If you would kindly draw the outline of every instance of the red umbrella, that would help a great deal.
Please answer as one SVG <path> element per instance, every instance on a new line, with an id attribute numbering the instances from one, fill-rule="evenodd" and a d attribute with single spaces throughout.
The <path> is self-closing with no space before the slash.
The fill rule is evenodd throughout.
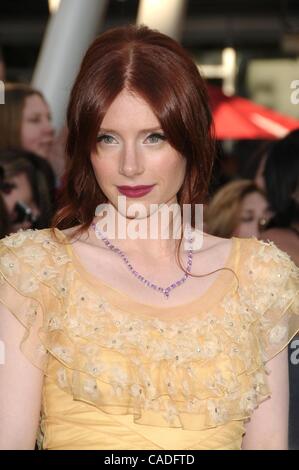
<path id="1" fill-rule="evenodd" d="M 237 139 L 272 139 L 281 138 L 294 129 L 299 128 L 299 120 L 285 116 L 263 106 L 257 104 L 249 100 L 235 95 L 230 97 L 224 95 L 219 87 L 208 85 L 210 99 L 215 125 L 216 135 L 217 139 Z"/>

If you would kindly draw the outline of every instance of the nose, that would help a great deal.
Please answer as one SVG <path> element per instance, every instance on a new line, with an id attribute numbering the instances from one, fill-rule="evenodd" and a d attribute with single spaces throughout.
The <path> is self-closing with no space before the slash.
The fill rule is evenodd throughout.
<path id="1" fill-rule="evenodd" d="M 119 169 L 119 173 L 125 176 L 132 176 L 142 174 L 144 170 L 143 164 L 142 157 L 136 150 L 137 149 L 133 146 L 125 146 L 125 147 L 120 159 Z"/>
<path id="2" fill-rule="evenodd" d="M 53 137 L 54 135 L 54 128 L 50 119 L 45 119 L 43 122 L 43 124 L 42 129 L 44 134 L 48 135 Z"/>

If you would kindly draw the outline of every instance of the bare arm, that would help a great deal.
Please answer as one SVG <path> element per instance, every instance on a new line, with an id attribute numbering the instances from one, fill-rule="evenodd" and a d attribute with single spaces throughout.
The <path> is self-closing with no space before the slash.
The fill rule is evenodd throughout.
<path id="1" fill-rule="evenodd" d="M 289 402 L 288 359 L 288 350 L 286 348 L 267 363 L 267 368 L 270 372 L 268 379 L 269 386 L 272 393 L 272 397 L 266 400 L 254 411 L 251 419 L 246 426 L 246 433 L 243 440 L 242 450 L 252 450 L 256 449 L 265 450 L 269 450 L 273 449 L 284 450 L 288 449 L 288 406 Z"/>
<path id="2" fill-rule="evenodd" d="M 27 450 L 34 449 L 39 420 L 43 379 L 43 372 L 31 364 L 19 349 L 20 343 L 25 331 L 25 329 L 15 318 L 9 311 L 0 304 L 0 340 L 3 342 L 5 350 L 5 360 L 4 364 L 0 363 L 0 449 L 9 450 L 18 450 L 22 449 Z"/>

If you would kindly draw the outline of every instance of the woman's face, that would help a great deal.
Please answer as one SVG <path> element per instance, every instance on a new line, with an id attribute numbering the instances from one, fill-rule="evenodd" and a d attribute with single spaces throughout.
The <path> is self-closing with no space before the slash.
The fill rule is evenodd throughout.
<path id="1" fill-rule="evenodd" d="M 258 192 L 252 192 L 244 197 L 241 206 L 241 211 L 238 225 L 236 229 L 233 234 L 234 235 L 242 238 L 246 238 L 254 236 L 258 238 L 260 237 L 262 227 L 265 222 L 269 220 L 271 213 L 267 202 L 263 195 Z"/>
<path id="2" fill-rule="evenodd" d="M 150 204 L 171 204 L 177 202 L 176 195 L 184 181 L 186 161 L 169 143 L 165 138 L 164 133 L 158 120 L 151 108 L 143 99 L 124 90 L 115 99 L 105 115 L 98 133 L 97 151 L 91 154 L 91 161 L 97 181 L 103 192 L 116 209 L 122 212 L 121 208 L 117 206 L 118 196 L 123 196 L 117 186 L 129 186 L 154 185 L 151 191 L 141 197 L 126 197 L 127 210 L 132 203 L 139 203 L 144 205 L 146 215 L 151 215 Z M 121 214 L 126 216 L 125 211 Z"/>
<path id="3" fill-rule="evenodd" d="M 25 100 L 22 117 L 21 128 L 21 144 L 24 149 L 37 154 L 44 158 L 48 158 L 53 142 L 54 130 L 51 123 L 51 117 L 48 105 L 39 95 L 35 94 L 28 97 Z"/>
<path id="4" fill-rule="evenodd" d="M 33 197 L 31 186 L 25 173 L 21 173 L 6 180 L 7 183 L 11 184 L 13 188 L 7 193 L 3 193 L 3 198 L 11 223 L 11 230 L 16 233 L 20 228 L 27 229 L 32 227 L 32 223 L 28 220 L 22 222 L 17 220 L 18 216 L 18 213 L 16 205 L 19 202 L 24 204 L 31 210 L 34 217 L 38 216 L 39 211 Z"/>

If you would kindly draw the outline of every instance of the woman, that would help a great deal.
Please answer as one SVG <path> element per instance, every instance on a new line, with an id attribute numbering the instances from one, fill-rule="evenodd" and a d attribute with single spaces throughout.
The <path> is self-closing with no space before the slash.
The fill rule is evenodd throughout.
<path id="1" fill-rule="evenodd" d="M 55 137 L 50 109 L 44 97 L 41 92 L 25 84 L 15 83 L 5 83 L 5 104 L 0 107 L 0 150 L 13 149 L 19 148 L 39 156 L 48 161 L 51 165 L 55 174 L 56 180 L 55 185 L 59 188 L 65 165 L 64 157 L 65 137 L 66 131 L 63 127 Z"/>
<path id="2" fill-rule="evenodd" d="M 214 142 L 210 136 L 211 120 L 204 83 L 188 54 L 173 39 L 145 27 L 128 26 L 107 31 L 94 41 L 86 53 L 71 93 L 68 111 L 68 164 L 67 185 L 52 229 L 21 233 L 4 239 L 1 244 L 1 267 L 3 278 L 0 294 L 3 305 L 0 317 L 3 340 L 7 346 L 7 360 L 1 372 L 0 420 L 5 431 L 1 436 L 1 448 L 33 448 L 38 428 L 38 446 L 45 449 L 221 449 L 260 448 L 286 448 L 287 438 L 286 343 L 299 325 L 295 314 L 296 270 L 290 259 L 273 245 L 249 239 L 224 239 L 204 234 L 196 225 L 196 203 L 204 202 L 212 167 Z M 175 225 L 181 213 L 175 213 L 166 227 L 164 216 L 155 220 L 158 208 L 169 209 L 177 200 L 181 210 L 184 204 L 191 205 L 191 222 Z M 115 223 L 114 238 L 105 240 L 103 223 Z M 284 312 L 292 316 L 294 321 L 287 332 Z M 165 236 L 169 226 L 179 238 Z M 142 237 L 136 237 L 136 223 L 142 231 Z M 270 376 L 266 377 L 264 365 L 266 361 Z M 182 236 L 186 229 L 187 241 L 182 244 Z"/>
<path id="3" fill-rule="evenodd" d="M 5 83 L 5 104 L 0 107 L 0 149 L 13 148 L 19 147 L 45 158 L 49 157 L 53 143 L 54 131 L 51 121 L 51 116 L 49 108 L 42 94 L 38 91 L 25 84 L 11 83 Z"/>
<path id="4" fill-rule="evenodd" d="M 234 236 L 245 238 L 254 237 L 260 238 L 261 232 L 264 229 L 271 214 L 264 192 L 257 187 L 251 180 L 237 180 L 226 184 L 216 192 L 209 203 L 204 215 L 205 215 L 206 230 L 210 234 L 226 238 Z"/>
<path id="5" fill-rule="evenodd" d="M 36 228 L 41 229 L 49 226 L 54 212 L 54 205 L 55 177 L 51 167 L 47 161 L 34 154 L 18 149 L 12 150 L 0 151 L 0 166 L 3 168 L 5 176 L 5 187 L 0 189 L 9 219 L 10 227 L 10 232 L 6 233 L 16 232 L 20 229 Z"/>

